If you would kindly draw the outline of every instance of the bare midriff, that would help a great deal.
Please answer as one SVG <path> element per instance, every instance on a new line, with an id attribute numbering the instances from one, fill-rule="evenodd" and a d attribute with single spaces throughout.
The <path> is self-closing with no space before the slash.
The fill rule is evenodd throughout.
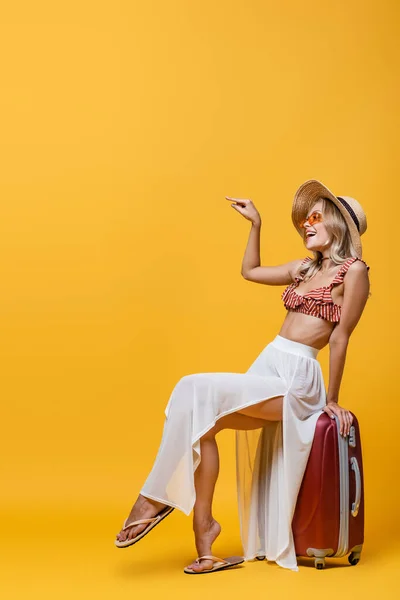
<path id="1" fill-rule="evenodd" d="M 320 350 L 328 344 L 332 332 L 337 324 L 321 318 L 298 312 L 289 309 L 279 332 L 279 335 L 288 339 L 311 346 Z M 343 284 L 333 287 L 331 291 L 333 301 L 338 304 L 342 304 L 343 298 Z"/>

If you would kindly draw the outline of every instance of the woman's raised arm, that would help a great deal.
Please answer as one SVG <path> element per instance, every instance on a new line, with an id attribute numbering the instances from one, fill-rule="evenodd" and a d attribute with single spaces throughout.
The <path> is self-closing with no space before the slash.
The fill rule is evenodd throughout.
<path id="1" fill-rule="evenodd" d="M 242 263 L 241 274 L 247 280 L 266 285 L 286 285 L 293 282 L 293 275 L 297 270 L 303 259 L 298 259 L 276 266 L 260 266 L 260 247 L 261 217 L 253 202 L 249 199 L 242 199 L 226 197 L 230 201 L 235 201 L 231 206 L 244 217 L 252 223 L 248 241 Z"/>

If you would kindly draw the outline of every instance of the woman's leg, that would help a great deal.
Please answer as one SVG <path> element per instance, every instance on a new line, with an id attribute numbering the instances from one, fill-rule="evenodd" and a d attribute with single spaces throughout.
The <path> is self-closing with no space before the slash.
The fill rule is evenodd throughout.
<path id="1" fill-rule="evenodd" d="M 283 416 L 283 396 L 277 396 L 272 398 L 253 405 L 247 407 L 239 411 L 240 414 L 249 416 L 270 421 L 278 421 L 282 420 Z"/>
<path id="2" fill-rule="evenodd" d="M 236 412 L 219 419 L 214 427 L 205 434 L 200 440 L 201 452 L 201 461 L 194 474 L 196 493 L 196 499 L 194 507 L 193 526 L 196 547 L 198 556 L 208 555 L 212 554 L 211 547 L 221 530 L 219 523 L 212 516 L 212 503 L 215 486 L 219 471 L 219 456 L 217 443 L 215 438 L 217 433 L 223 429 L 246 430 L 258 429 L 265 425 L 265 418 L 259 418 L 246 415 Z M 198 571 L 211 569 L 213 565 L 212 560 L 203 560 L 198 564 L 194 562 L 188 567 L 193 570 Z M 276 407 L 272 407 L 271 416 L 275 416 Z"/>
<path id="3" fill-rule="evenodd" d="M 195 534 L 196 547 L 199 556 L 211 553 L 211 545 L 220 532 L 220 526 L 212 517 L 211 507 L 214 490 L 219 470 L 219 460 L 218 449 L 215 437 L 218 432 L 224 429 L 250 430 L 263 427 L 263 421 L 268 420 L 276 421 L 282 418 L 282 411 L 283 395 L 275 398 L 269 399 L 225 416 L 219 419 L 214 427 L 205 434 L 200 440 L 201 450 L 201 461 L 194 474 L 196 497 L 194 512 L 193 526 Z M 160 512 L 166 505 L 147 498 L 140 494 L 132 508 L 127 520 L 127 524 L 136 520 L 151 518 Z M 116 536 L 119 541 L 133 538 L 146 528 L 147 524 L 141 524 L 121 532 Z M 201 570 L 211 568 L 213 562 L 204 560 L 200 565 L 194 564 L 189 566 L 194 570 Z"/>
<path id="4" fill-rule="evenodd" d="M 218 432 L 225 428 L 240 429 L 255 429 L 263 426 L 262 420 L 252 418 L 235 412 L 218 420 L 215 426 L 200 439 L 201 451 L 201 461 L 194 474 L 196 494 L 196 501 L 194 509 L 194 521 L 200 537 L 206 523 L 210 524 L 211 504 L 219 469 L 219 459 L 215 436 Z M 166 505 L 147 498 L 139 493 L 126 522 L 128 524 L 136 520 L 152 518 L 157 515 Z M 146 528 L 147 524 L 140 524 L 118 534 L 115 539 L 122 541 L 134 538 Z M 203 533 L 207 538 L 207 532 Z M 218 536 L 219 531 L 213 538 Z"/>

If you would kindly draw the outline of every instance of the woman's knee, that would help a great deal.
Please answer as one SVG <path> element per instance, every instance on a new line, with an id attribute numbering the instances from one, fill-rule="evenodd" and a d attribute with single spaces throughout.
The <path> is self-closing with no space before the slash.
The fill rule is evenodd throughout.
<path id="1" fill-rule="evenodd" d="M 228 426 L 226 422 L 227 421 L 226 417 L 221 417 L 221 418 L 217 420 L 213 427 L 208 430 L 202 437 L 201 435 L 201 440 L 211 440 L 215 439 L 215 436 L 221 431 L 226 428 L 228 428 Z"/>
<path id="2" fill-rule="evenodd" d="M 247 407 L 239 411 L 242 414 L 257 418 L 259 418 L 270 421 L 278 421 L 283 419 L 283 400 L 284 396 L 277 396 L 260 402 L 253 405 Z"/>

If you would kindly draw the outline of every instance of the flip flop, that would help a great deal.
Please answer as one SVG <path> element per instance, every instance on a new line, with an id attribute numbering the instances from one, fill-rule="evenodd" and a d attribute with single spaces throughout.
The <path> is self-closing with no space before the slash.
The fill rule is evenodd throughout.
<path id="1" fill-rule="evenodd" d="M 127 519 L 125 521 L 122 530 L 124 531 L 136 525 L 143 524 L 147 523 L 149 525 L 135 537 L 131 539 L 127 539 L 123 541 L 115 540 L 115 545 L 119 548 L 124 548 L 130 546 L 134 544 L 141 539 L 174 510 L 175 507 L 167 506 L 154 517 L 152 518 L 138 520 L 126 525 Z"/>
<path id="2" fill-rule="evenodd" d="M 235 556 L 229 557 L 225 559 L 210 555 L 205 555 L 197 558 L 195 562 L 199 564 L 201 560 L 206 559 L 211 560 L 215 563 L 211 569 L 207 569 L 202 571 L 195 571 L 187 567 L 184 570 L 185 573 L 190 574 L 199 574 L 210 573 L 219 570 L 226 569 L 230 567 L 238 565 L 244 562 L 244 557 Z"/>

